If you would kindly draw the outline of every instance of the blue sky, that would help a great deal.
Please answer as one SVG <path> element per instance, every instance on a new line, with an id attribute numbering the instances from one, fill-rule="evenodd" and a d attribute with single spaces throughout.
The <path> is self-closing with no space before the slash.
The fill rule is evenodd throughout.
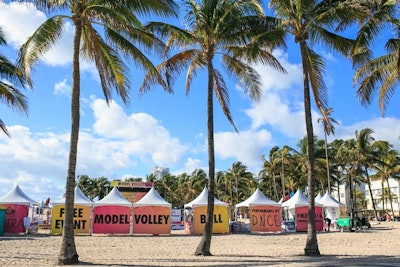
<path id="1" fill-rule="evenodd" d="M 168 167 L 172 174 L 190 173 L 199 168 L 207 170 L 206 105 L 206 79 L 200 74 L 193 83 L 190 94 L 186 96 L 181 80 L 175 85 L 173 96 L 164 92 L 158 87 L 138 98 L 137 91 L 142 81 L 143 73 L 132 65 L 132 85 L 131 102 L 127 107 L 116 97 L 109 107 L 104 100 L 95 69 L 91 63 L 82 62 L 81 127 L 77 168 L 77 175 L 85 174 L 94 177 L 104 176 L 111 180 L 134 176 L 145 178 L 155 166 Z M 37 201 L 45 200 L 48 196 L 53 200 L 59 200 L 64 192 L 67 171 L 70 128 L 70 102 L 72 44 L 73 28 L 67 24 L 65 33 L 57 46 L 48 53 L 33 75 L 34 89 L 25 92 L 29 100 L 29 116 L 20 113 L 0 104 L 0 117 L 7 125 L 12 138 L 0 133 L 0 197 L 4 195 L 18 183 L 24 192 Z M 288 72 L 286 76 L 264 66 L 255 66 L 263 78 L 263 97 L 260 103 L 252 103 L 236 84 L 229 82 L 231 112 L 240 134 L 235 133 L 216 103 L 215 109 L 216 170 L 228 170 L 235 161 L 242 161 L 253 173 L 258 173 L 262 164 L 261 155 L 267 155 L 272 147 L 287 145 L 295 147 L 298 140 L 305 136 L 301 73 L 301 68 L 297 48 L 291 43 L 286 51 L 278 50 L 274 52 Z M 374 130 L 374 139 L 390 141 L 396 149 L 400 149 L 400 113 L 398 92 L 391 100 L 385 116 L 381 116 L 376 99 L 369 107 L 362 107 L 352 86 L 353 70 L 349 62 L 323 48 L 317 48 L 318 53 L 325 56 L 327 64 L 325 80 L 329 91 L 329 106 L 333 108 L 333 117 L 341 124 L 336 126 L 335 136 L 328 138 L 346 139 L 355 137 L 355 131 L 368 127 Z M 13 3 L 0 3 L 0 26 L 6 34 L 9 45 L 0 52 L 11 59 L 15 59 L 18 48 L 46 18 L 44 14 L 31 7 Z M 323 139 L 323 129 L 316 121 L 320 116 L 314 108 L 313 113 L 315 135 Z M 376 49 L 382 49 L 385 38 L 381 38 L 375 45 Z"/>

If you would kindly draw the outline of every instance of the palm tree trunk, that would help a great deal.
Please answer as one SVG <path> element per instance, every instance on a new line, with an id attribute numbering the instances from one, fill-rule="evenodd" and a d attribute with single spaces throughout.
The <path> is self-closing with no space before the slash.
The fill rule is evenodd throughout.
<path id="1" fill-rule="evenodd" d="M 330 175 L 329 161 L 328 152 L 327 135 L 326 131 L 324 131 L 325 145 L 325 150 L 326 162 L 327 174 L 328 190 L 328 194 L 332 193 L 331 192 Z"/>
<path id="2" fill-rule="evenodd" d="M 65 209 L 65 214 L 63 228 L 62 240 L 59 258 L 58 259 L 59 265 L 70 265 L 79 262 L 74 239 L 74 226 L 73 222 L 74 212 L 74 198 L 76 165 L 80 123 L 80 71 L 79 60 L 80 42 L 82 30 L 79 21 L 75 23 L 75 28 L 73 52 L 73 71 L 72 76 L 73 80 L 72 85 L 71 116 L 72 121 L 70 143 L 68 174 L 66 184 Z"/>
<path id="3" fill-rule="evenodd" d="M 306 163 L 308 171 L 308 230 L 306 246 L 304 250 L 306 256 L 319 256 L 320 252 L 318 246 L 316 231 L 315 214 L 315 200 L 314 202 L 315 186 L 314 161 L 315 161 L 314 148 L 314 138 L 312 121 L 311 108 L 309 81 L 308 71 L 310 67 L 309 67 L 307 62 L 306 47 L 305 40 L 299 42 L 300 46 L 303 68 L 304 96 L 304 105 L 306 126 L 307 136 L 307 142 L 308 158 Z"/>
<path id="4" fill-rule="evenodd" d="M 207 102 L 207 111 L 208 119 L 207 123 L 208 133 L 208 151 L 209 169 L 208 194 L 207 217 L 203 234 L 202 238 L 195 252 L 195 255 L 211 256 L 212 255 L 210 251 L 213 223 L 214 206 L 215 176 L 215 169 L 214 146 L 214 127 L 213 104 L 213 94 L 214 82 L 213 65 L 210 59 L 208 62 L 208 79 Z"/>

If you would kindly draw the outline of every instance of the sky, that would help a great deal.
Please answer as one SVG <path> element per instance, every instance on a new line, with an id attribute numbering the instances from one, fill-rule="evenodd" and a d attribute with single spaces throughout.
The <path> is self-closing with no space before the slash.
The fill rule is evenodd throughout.
<path id="1" fill-rule="evenodd" d="M 190 93 L 186 96 L 183 83 L 184 73 L 174 87 L 174 94 L 168 94 L 157 86 L 142 96 L 138 95 L 144 72 L 132 65 L 130 69 L 132 85 L 131 100 L 127 106 L 115 96 L 108 106 L 104 99 L 95 67 L 90 62 L 81 62 L 81 120 L 76 174 L 92 177 L 106 177 L 110 180 L 132 177 L 145 177 L 150 174 L 155 166 L 168 167 L 171 174 L 191 173 L 197 169 L 208 169 L 207 147 L 206 88 L 206 77 L 202 73 L 193 82 Z M 48 198 L 54 201 L 61 199 L 65 190 L 68 162 L 69 140 L 70 136 L 71 70 L 73 27 L 66 23 L 64 33 L 55 47 L 47 53 L 40 64 L 36 67 L 32 77 L 34 84 L 33 89 L 23 90 L 29 101 L 29 115 L 15 111 L 0 101 L 0 117 L 8 127 L 11 137 L 0 133 L 0 197 L 5 196 L 17 183 L 29 197 L 39 202 Z M 227 171 L 234 162 L 240 161 L 256 176 L 262 167 L 262 155 L 268 157 L 271 147 L 288 145 L 295 148 L 298 141 L 306 135 L 305 128 L 301 66 L 297 47 L 289 40 L 287 50 L 277 49 L 274 53 L 289 74 L 282 74 L 266 66 L 259 65 L 255 66 L 262 78 L 263 97 L 259 103 L 252 102 L 237 85 L 225 76 L 230 91 L 230 111 L 240 133 L 236 133 L 223 114 L 217 102 L 215 102 L 215 150 L 216 170 Z M 365 128 L 372 128 L 375 140 L 389 141 L 395 149 L 400 150 L 400 111 L 397 104 L 400 99 L 398 92 L 392 97 L 384 117 L 379 110 L 376 96 L 371 106 L 361 106 L 352 83 L 354 72 L 349 61 L 319 46 L 316 51 L 325 57 L 326 63 L 325 81 L 328 89 L 329 106 L 334 110 L 332 116 L 340 124 L 335 126 L 335 136 L 328 136 L 328 142 L 334 139 L 349 139 L 355 137 L 355 132 Z M 19 48 L 41 23 L 45 21 L 46 15 L 30 6 L 13 3 L 0 3 L 0 26 L 6 35 L 8 47 L 1 47 L 1 53 L 11 60 L 15 60 Z M 324 138 L 323 127 L 316 121 L 321 116 L 314 107 L 313 114 L 314 131 L 320 140 Z M 383 48 L 385 38 L 379 38 L 374 45 L 377 52 Z M 388 36 L 391 32 L 387 30 L 381 34 Z"/>

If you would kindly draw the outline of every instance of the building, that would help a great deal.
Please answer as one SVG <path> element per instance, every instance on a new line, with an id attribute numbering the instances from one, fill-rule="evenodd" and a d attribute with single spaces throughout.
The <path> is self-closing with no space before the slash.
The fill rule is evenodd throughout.
<path id="1" fill-rule="evenodd" d="M 163 176 L 169 174 L 169 168 L 164 167 L 160 167 L 156 166 L 155 168 L 154 166 L 152 173 L 156 178 L 158 180 L 162 179 Z"/>
<path id="2" fill-rule="evenodd" d="M 400 204 L 399 200 L 400 192 L 400 180 L 392 178 L 389 178 L 389 182 L 390 192 L 392 199 L 392 207 L 388 196 L 388 186 L 386 180 L 384 183 L 384 193 L 382 194 L 382 183 L 380 180 L 371 181 L 371 186 L 373 198 L 375 203 L 375 207 L 377 211 L 377 217 L 381 217 L 387 212 L 391 214 L 393 209 L 393 213 L 398 216 L 400 216 Z M 366 185 L 364 193 L 367 201 L 367 210 L 373 210 L 373 207 L 371 199 L 368 185 Z M 382 198 L 382 195 L 385 197 Z"/>

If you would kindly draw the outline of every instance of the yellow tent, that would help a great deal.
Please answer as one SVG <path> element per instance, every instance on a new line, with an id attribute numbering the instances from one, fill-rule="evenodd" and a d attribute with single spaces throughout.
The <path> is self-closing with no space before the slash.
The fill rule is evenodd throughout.
<path id="1" fill-rule="evenodd" d="M 207 210 L 208 196 L 208 192 L 207 188 L 205 188 L 198 197 L 189 203 L 185 204 L 184 208 L 185 233 L 190 234 L 201 234 L 203 233 L 206 220 Z M 229 233 L 229 225 L 228 204 L 219 200 L 214 197 L 214 217 L 212 233 Z"/>

